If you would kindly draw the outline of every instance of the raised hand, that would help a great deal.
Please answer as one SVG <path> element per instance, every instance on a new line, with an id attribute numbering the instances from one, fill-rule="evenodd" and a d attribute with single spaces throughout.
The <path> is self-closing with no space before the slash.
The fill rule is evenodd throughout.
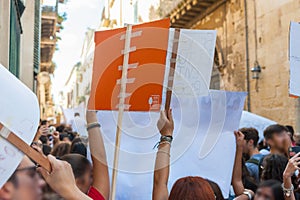
<path id="1" fill-rule="evenodd" d="M 157 126 L 161 134 L 161 135 L 168 136 L 172 136 L 174 128 L 174 123 L 172 113 L 172 109 L 167 110 L 169 111 L 161 111 L 160 113 L 160 117 L 157 123 Z"/>
<path id="2" fill-rule="evenodd" d="M 244 144 L 244 134 L 242 132 L 238 131 L 234 131 L 234 133 L 236 140 L 236 146 L 242 148 Z"/>

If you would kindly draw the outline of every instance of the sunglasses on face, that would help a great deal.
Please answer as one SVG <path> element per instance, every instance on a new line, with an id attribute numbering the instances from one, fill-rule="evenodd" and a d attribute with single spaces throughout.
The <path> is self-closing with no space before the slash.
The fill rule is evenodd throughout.
<path id="1" fill-rule="evenodd" d="M 40 174 L 37 172 L 37 167 L 38 169 L 39 165 L 36 165 L 34 166 L 27 167 L 16 169 L 15 173 L 16 172 L 20 172 L 24 171 L 27 172 L 28 175 L 32 178 L 38 177 L 36 176 Z"/>

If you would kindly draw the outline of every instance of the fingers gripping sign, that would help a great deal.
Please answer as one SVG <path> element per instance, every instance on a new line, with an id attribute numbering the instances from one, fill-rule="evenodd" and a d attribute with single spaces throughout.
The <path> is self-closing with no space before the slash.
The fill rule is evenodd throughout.
<path id="1" fill-rule="evenodd" d="M 174 123 L 172 115 L 172 109 L 170 109 L 167 111 L 164 110 L 160 112 L 160 117 L 157 123 L 157 126 L 161 134 L 167 136 L 167 135 L 172 136 L 174 128 Z"/>

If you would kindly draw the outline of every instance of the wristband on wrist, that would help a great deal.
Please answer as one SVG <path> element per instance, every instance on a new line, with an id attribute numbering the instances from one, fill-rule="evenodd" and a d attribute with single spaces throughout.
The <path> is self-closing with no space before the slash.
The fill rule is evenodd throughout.
<path id="1" fill-rule="evenodd" d="M 96 127 L 100 128 L 102 126 L 97 122 L 92 122 L 94 123 L 89 123 L 87 126 L 87 130 L 88 132 L 91 128 L 92 129 Z"/>
<path id="2" fill-rule="evenodd" d="M 252 195 L 250 191 L 251 190 L 245 189 L 244 188 L 243 194 L 247 196 L 249 200 L 253 199 L 252 198 Z"/>
<path id="3" fill-rule="evenodd" d="M 158 147 L 158 149 L 160 145 L 165 144 L 169 144 L 171 147 L 171 143 L 168 141 L 161 141 L 160 143 L 159 141 Z"/>
<path id="4" fill-rule="evenodd" d="M 173 139 L 173 137 L 169 135 L 165 136 L 166 135 L 162 135 L 160 138 L 160 142 L 165 141 L 167 141 L 171 143 Z"/>
<path id="5" fill-rule="evenodd" d="M 284 187 L 284 183 L 282 183 L 281 187 L 282 187 L 284 194 L 286 197 L 290 197 L 291 196 L 294 189 L 294 187 L 292 183 L 290 188 L 286 188 Z"/>
<path id="6" fill-rule="evenodd" d="M 172 136 L 166 136 L 162 135 L 159 142 L 157 142 L 153 148 L 154 150 L 157 146 L 158 149 L 160 145 L 163 144 L 169 144 L 171 147 L 171 145 L 173 138 Z"/>

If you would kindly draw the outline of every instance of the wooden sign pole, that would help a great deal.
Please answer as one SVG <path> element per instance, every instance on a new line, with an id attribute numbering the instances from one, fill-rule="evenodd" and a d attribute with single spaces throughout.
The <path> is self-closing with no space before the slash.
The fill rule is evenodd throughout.
<path id="1" fill-rule="evenodd" d="M 114 158 L 113 169 L 112 178 L 111 193 L 110 200 L 115 200 L 116 194 L 116 190 L 117 176 L 119 159 L 120 145 L 122 126 L 123 115 L 125 106 L 126 90 L 127 76 L 128 70 L 129 58 L 131 39 L 132 25 L 127 25 L 126 33 L 125 38 L 125 43 L 124 54 L 122 70 L 121 85 L 120 93 L 119 106 L 118 118 L 116 136 L 115 147 Z"/>
<path id="2" fill-rule="evenodd" d="M 52 172 L 51 165 L 48 159 L 31 147 L 15 134 L 10 131 L 0 123 L 0 132 L 7 131 L 7 134 L 3 135 L 1 133 L 1 136 L 12 144 L 26 155 L 33 160 L 38 164 L 49 172 Z"/>
<path id="3" fill-rule="evenodd" d="M 176 66 L 176 62 L 178 50 L 180 34 L 180 29 L 175 28 L 173 43 L 172 51 L 172 55 L 170 63 L 170 68 L 168 78 L 168 82 L 166 94 L 165 110 L 167 111 L 170 109 L 170 105 L 172 93 L 173 84 L 174 80 L 174 75 Z"/>

